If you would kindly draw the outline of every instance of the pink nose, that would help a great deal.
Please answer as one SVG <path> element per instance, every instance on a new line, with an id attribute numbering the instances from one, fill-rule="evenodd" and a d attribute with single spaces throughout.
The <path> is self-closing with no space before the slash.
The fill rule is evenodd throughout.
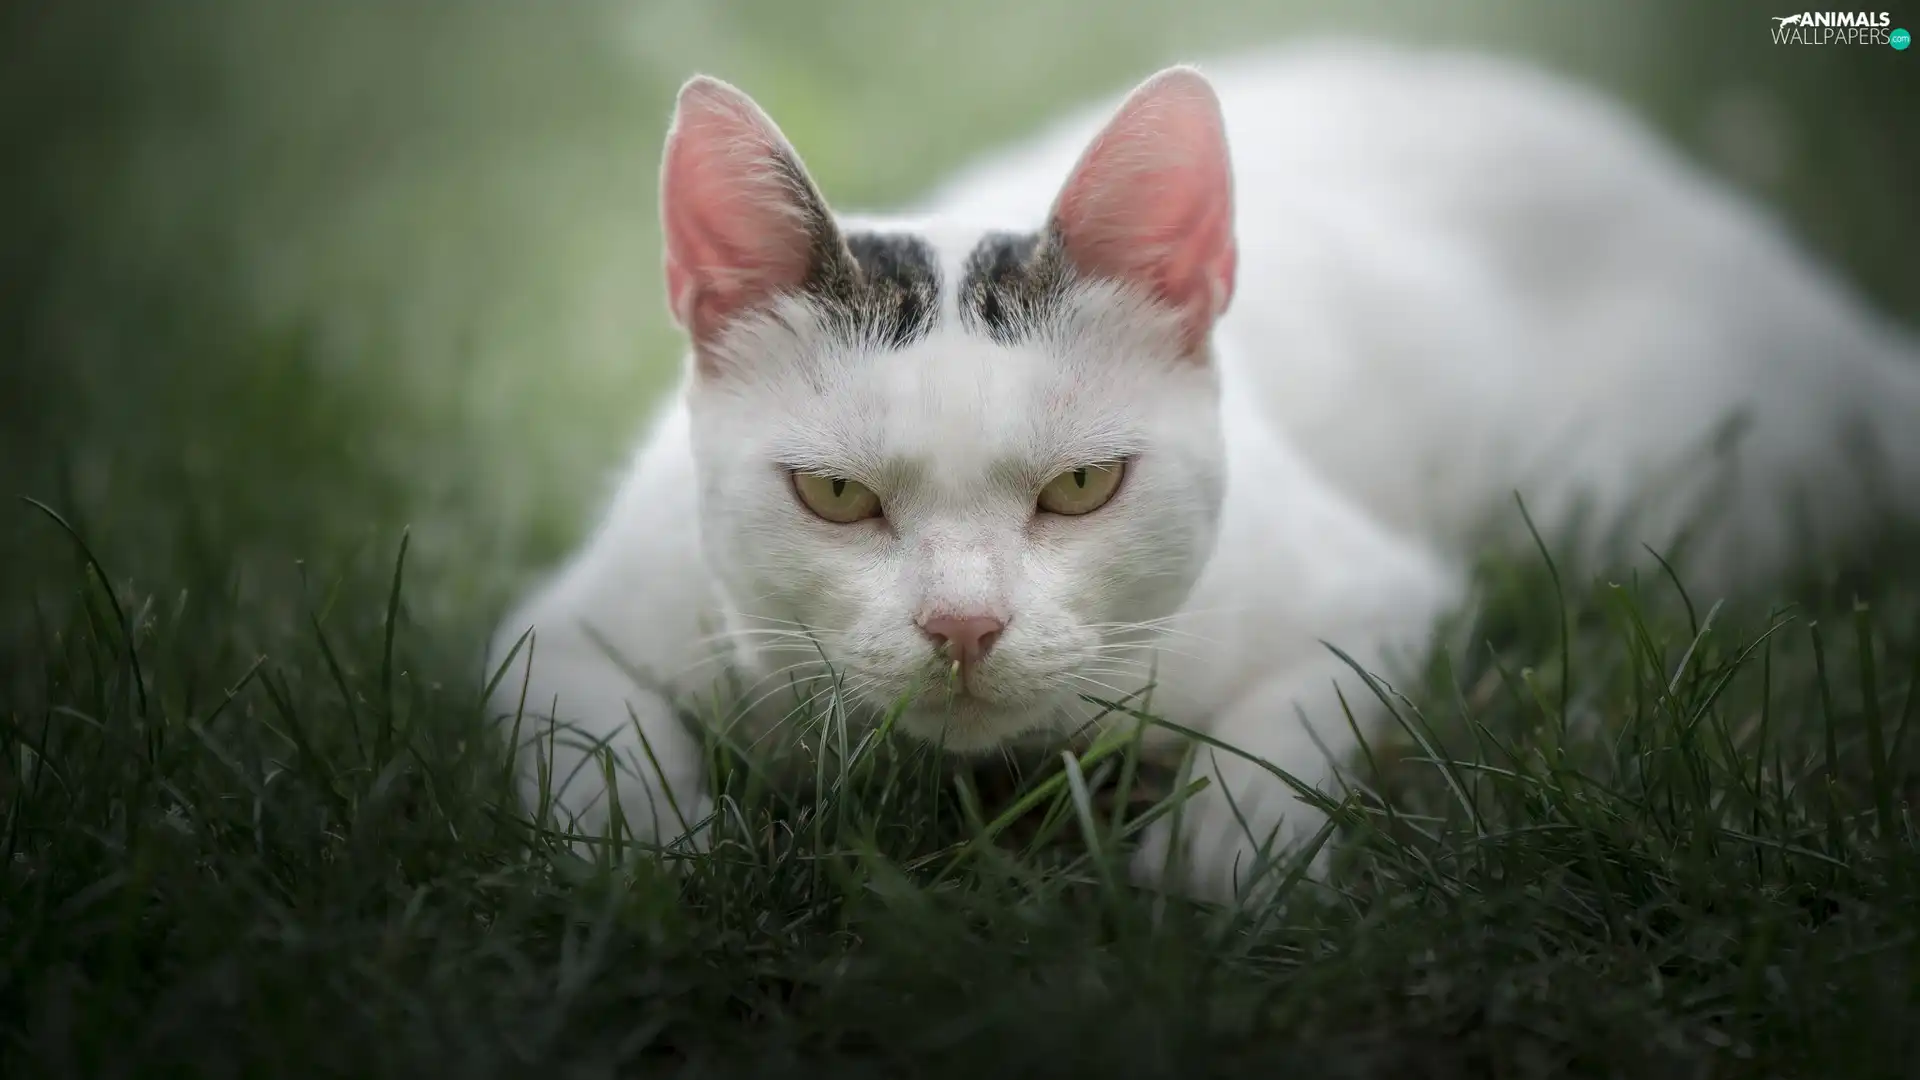
<path id="1" fill-rule="evenodd" d="M 939 616 L 921 621 L 921 628 L 936 644 L 945 647 L 948 656 L 960 665 L 960 675 L 964 679 L 970 669 L 986 656 L 1006 626 L 1002 620 L 988 616 Z"/>

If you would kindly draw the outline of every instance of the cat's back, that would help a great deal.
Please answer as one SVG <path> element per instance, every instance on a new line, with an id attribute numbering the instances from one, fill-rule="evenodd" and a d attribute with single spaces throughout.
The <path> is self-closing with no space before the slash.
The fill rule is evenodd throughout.
<path id="1" fill-rule="evenodd" d="M 1348 41 L 1311 41 L 1201 65 L 1221 98 L 1233 161 L 1239 268 L 1235 297 L 1215 336 L 1243 391 L 1255 393 L 1301 452 L 1390 523 L 1414 532 L 1457 531 L 1493 463 L 1525 460 L 1579 418 L 1559 414 L 1593 398 L 1580 362 L 1547 339 L 1585 333 L 1598 296 L 1636 273 L 1649 236 L 1670 244 L 1701 217 L 1686 174 L 1629 116 L 1586 89 L 1517 63 L 1487 56 Z M 927 212 L 974 220 L 1042 222 L 1056 188 L 1110 106 L 1103 102 L 962 173 L 938 192 Z"/>
<path id="2" fill-rule="evenodd" d="M 1692 164 L 1620 104 L 1573 81 L 1497 56 L 1323 40 L 1200 65 L 1220 94 L 1233 160 L 1239 271 L 1233 305 L 1215 332 L 1224 359 L 1305 457 L 1389 525 L 1452 545 L 1471 543 L 1490 514 L 1511 517 L 1512 492 L 1523 491 L 1538 517 L 1563 519 L 1583 499 L 1603 518 L 1625 513 L 1649 477 L 1692 459 L 1734 411 L 1758 422 L 1759 474 L 1825 470 L 1838 419 L 1915 400 L 1901 335 L 1877 320 L 1758 207 Z M 1107 106 L 1103 103 L 960 175 L 934 197 L 930 213 L 1037 224 Z M 1821 488 L 1825 476 L 1788 477 Z"/>
<path id="3" fill-rule="evenodd" d="M 1577 201 L 1582 192 L 1616 198 L 1637 181 L 1660 183 L 1661 154 L 1638 124 L 1611 103 L 1573 83 L 1499 57 L 1331 39 L 1269 49 L 1201 66 L 1221 98 L 1232 153 L 1243 246 L 1260 248 L 1267 207 L 1285 203 L 1330 211 L 1364 201 L 1374 216 L 1417 209 L 1443 212 L 1454 222 L 1478 209 L 1507 221 L 1516 195 L 1540 210 L 1544 191 L 1559 205 Z M 962 171 L 939 188 L 926 210 L 976 220 L 1035 221 L 1045 214 L 1055 187 L 1112 109 L 1113 101 L 1102 101 L 1049 122 L 1039 133 Z"/>
<path id="4" fill-rule="evenodd" d="M 1627 113 L 1591 90 L 1516 62 L 1483 55 L 1346 41 L 1314 41 L 1202 65 L 1220 95 L 1233 159 L 1239 270 L 1235 297 L 1216 337 L 1309 456 L 1337 455 L 1363 476 L 1405 462 L 1404 448 L 1390 436 L 1431 415 L 1507 428 L 1523 414 L 1549 424 L 1556 399 L 1591 389 L 1595 375 L 1620 374 L 1618 357 L 1603 367 L 1544 343 L 1604 337 L 1641 282 L 1672 270 L 1673 253 L 1726 255 L 1743 224 L 1736 209 Z M 960 175 L 933 200 L 932 214 L 1008 222 L 1042 222 L 1056 187 L 1109 106 L 1103 103 Z M 1438 495 L 1446 486 L 1423 481 L 1414 489 Z"/>

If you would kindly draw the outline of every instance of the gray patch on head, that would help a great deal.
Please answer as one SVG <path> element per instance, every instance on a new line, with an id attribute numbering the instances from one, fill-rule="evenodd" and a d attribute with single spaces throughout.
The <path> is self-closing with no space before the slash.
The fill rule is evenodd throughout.
<path id="1" fill-rule="evenodd" d="M 783 151 L 772 154 L 771 163 L 781 174 L 796 209 L 806 225 L 809 238 L 809 269 L 805 287 L 808 292 L 829 293 L 844 288 L 842 283 L 848 275 L 848 255 L 830 211 L 822 196 L 801 164 L 789 153 Z"/>
<path id="2" fill-rule="evenodd" d="M 774 166 L 782 171 L 795 205 L 806 222 L 810 241 L 809 268 L 803 291 L 823 309 L 834 332 L 851 342 L 898 348 L 924 337 L 933 327 L 939 312 L 940 277 L 935 252 L 925 240 L 911 234 L 858 232 L 843 235 L 819 191 L 798 161 L 784 152 L 775 156 Z"/>
<path id="3" fill-rule="evenodd" d="M 939 308 L 940 278 L 935 251 L 925 240 L 912 234 L 859 232 L 846 235 L 842 244 L 849 261 L 840 272 L 812 284 L 812 292 L 827 305 L 830 319 L 836 330 L 851 340 L 898 349 L 927 335 L 935 324 Z"/>
<path id="4" fill-rule="evenodd" d="M 981 239 L 964 264 L 958 299 L 961 324 L 1008 344 L 1029 335 L 1058 308 L 1067 291 L 1069 273 L 1062 246 L 1051 230 L 1034 233 L 991 233 Z"/>

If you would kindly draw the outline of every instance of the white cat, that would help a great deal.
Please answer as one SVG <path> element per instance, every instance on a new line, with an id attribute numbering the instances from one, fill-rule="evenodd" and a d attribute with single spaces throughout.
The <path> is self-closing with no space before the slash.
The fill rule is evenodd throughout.
<path id="1" fill-rule="evenodd" d="M 774 123 L 737 89 L 705 77 L 685 84 L 666 145 L 661 194 L 669 307 L 692 341 L 687 373 L 590 542 L 499 631 L 494 662 L 531 627 L 538 635 L 528 683 L 518 660 L 494 699 L 497 713 L 527 702 L 527 736 L 543 742 L 550 714 L 614 751 L 625 817 L 642 836 L 681 833 L 664 793 L 694 822 L 709 812 L 695 742 L 673 711 L 732 675 L 749 736 L 780 724 L 799 689 L 831 684 L 871 711 L 912 695 L 899 729 L 962 752 L 1073 730 L 1098 713 L 1081 695 L 1118 698 L 1154 678 L 1153 708 L 1324 787 L 1354 743 L 1334 689 L 1360 710 L 1374 699 L 1327 642 L 1375 671 L 1420 655 L 1436 618 L 1463 601 L 1466 560 L 1490 521 L 1513 521 L 1517 489 L 1552 542 L 1597 545 L 1603 532 L 1664 547 L 1708 488 L 1685 469 L 1730 419 L 1744 419 L 1722 505 L 1690 551 L 1689 579 L 1715 588 L 1761 579 L 1795 553 L 1794 509 L 1805 508 L 1815 544 L 1841 544 L 1859 529 L 1874 476 L 1912 504 L 1920 497 L 1920 372 L 1912 345 L 1794 247 L 1770 220 L 1678 160 L 1628 118 L 1576 88 L 1501 61 L 1324 43 L 1216 68 L 1163 70 L 1125 98 L 965 177 L 916 214 L 888 219 L 834 216 Z M 1285 845 L 1321 823 L 1290 791 L 1241 758 L 1203 752 L 1217 783 L 1141 851 L 1138 876 L 1157 879 L 1172 839 L 1191 857 L 1176 886 L 1217 898 L 1234 892 L 1270 831 Z M 550 766 L 562 809 L 596 832 L 608 817 L 604 779 L 565 732 L 522 760 L 529 794 Z M 1609 530 L 1568 533 L 1582 501 Z M 1852 455 L 1857 431 L 1877 440 L 1877 458 Z"/>

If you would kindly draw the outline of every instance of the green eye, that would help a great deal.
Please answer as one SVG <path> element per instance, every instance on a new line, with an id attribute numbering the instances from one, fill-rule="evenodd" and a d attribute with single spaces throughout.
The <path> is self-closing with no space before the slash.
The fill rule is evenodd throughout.
<path id="1" fill-rule="evenodd" d="M 1047 483 L 1040 492 L 1037 503 L 1041 511 L 1067 516 L 1085 515 L 1105 505 L 1115 495 L 1124 473 L 1124 462 L 1083 467 L 1059 475 Z"/>
<path id="2" fill-rule="evenodd" d="M 795 471 L 792 475 L 795 489 L 802 503 L 819 517 L 834 523 L 851 523 L 880 516 L 882 511 L 879 499 L 870 489 L 860 483 L 842 478 Z"/>

